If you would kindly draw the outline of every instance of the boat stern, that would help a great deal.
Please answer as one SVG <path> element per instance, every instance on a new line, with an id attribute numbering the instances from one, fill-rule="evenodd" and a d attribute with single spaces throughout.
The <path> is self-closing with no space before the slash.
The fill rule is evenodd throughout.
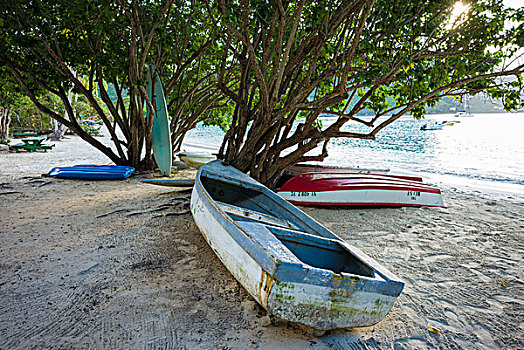
<path id="1" fill-rule="evenodd" d="M 276 317 L 308 326 L 317 330 L 325 330 L 371 326 L 381 321 L 390 311 L 404 286 L 404 282 L 387 282 L 377 275 L 376 278 L 370 278 L 352 275 L 332 273 L 323 273 L 322 278 L 309 276 L 304 276 L 303 281 L 281 281 L 277 279 L 273 281 L 271 292 L 267 301 L 267 309 Z M 315 280 L 315 284 L 310 283 Z"/>

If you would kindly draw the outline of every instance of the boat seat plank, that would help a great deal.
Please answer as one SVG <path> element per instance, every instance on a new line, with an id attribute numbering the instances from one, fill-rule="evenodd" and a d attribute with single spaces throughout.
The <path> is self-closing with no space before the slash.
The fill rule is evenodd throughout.
<path id="1" fill-rule="evenodd" d="M 295 265 L 306 265 L 338 273 L 347 273 L 370 277 L 374 277 L 374 270 L 368 266 L 343 245 L 338 241 L 293 230 L 254 222 L 236 222 L 245 232 L 249 232 L 249 236 L 265 248 L 271 256 L 283 262 Z"/>
<path id="2" fill-rule="evenodd" d="M 252 221 L 268 224 L 273 226 L 277 226 L 287 228 L 298 229 L 300 228 L 288 220 L 280 219 L 274 216 L 256 211 L 238 207 L 222 202 L 217 201 L 215 202 L 219 207 L 219 208 L 228 214 L 233 215 L 242 219 Z"/>
<path id="3" fill-rule="evenodd" d="M 340 246 L 336 244 L 341 242 L 335 240 L 319 236 L 313 235 L 303 231 L 298 231 L 285 228 L 278 227 L 272 226 L 268 226 L 268 229 L 279 239 L 308 245 L 321 247 L 325 249 L 332 250 L 340 250 Z"/>
<path id="4" fill-rule="evenodd" d="M 281 262 L 297 265 L 302 265 L 302 262 L 269 230 L 267 225 L 255 222 L 244 221 L 242 222 L 237 222 L 238 226 L 248 233 L 250 237 L 264 248 L 270 256 Z"/>
<path id="5" fill-rule="evenodd" d="M 299 227 L 288 221 L 255 211 L 237 207 L 221 202 L 216 202 L 221 209 L 225 212 L 241 219 L 248 219 L 245 221 L 253 221 L 265 225 L 271 233 L 281 239 L 296 241 L 307 242 L 312 245 L 319 245 L 329 249 L 338 249 L 338 247 L 335 240 L 328 238 L 310 234 L 301 230 Z"/>

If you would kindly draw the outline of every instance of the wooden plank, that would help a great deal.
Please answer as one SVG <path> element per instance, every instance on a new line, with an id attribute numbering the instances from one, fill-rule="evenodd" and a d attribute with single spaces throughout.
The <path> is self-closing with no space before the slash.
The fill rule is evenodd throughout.
<path id="1" fill-rule="evenodd" d="M 298 226 L 287 220 L 280 219 L 273 216 L 256 211 L 246 209 L 235 206 L 230 205 L 226 203 L 216 201 L 216 203 L 220 209 L 229 214 L 235 215 L 235 216 L 262 223 L 280 227 L 289 228 L 300 230 Z"/>

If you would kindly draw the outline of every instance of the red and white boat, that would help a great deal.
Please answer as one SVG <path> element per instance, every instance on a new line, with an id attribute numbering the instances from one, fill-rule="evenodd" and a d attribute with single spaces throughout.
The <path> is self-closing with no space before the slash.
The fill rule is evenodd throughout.
<path id="1" fill-rule="evenodd" d="M 281 197 L 296 205 L 326 205 L 349 206 L 412 206 L 416 207 L 427 206 L 444 207 L 441 191 L 437 188 L 427 184 L 422 183 L 422 179 L 413 180 L 408 177 L 393 175 L 334 173 L 320 172 L 322 173 L 303 173 L 292 178 L 283 185 L 278 192 Z"/>

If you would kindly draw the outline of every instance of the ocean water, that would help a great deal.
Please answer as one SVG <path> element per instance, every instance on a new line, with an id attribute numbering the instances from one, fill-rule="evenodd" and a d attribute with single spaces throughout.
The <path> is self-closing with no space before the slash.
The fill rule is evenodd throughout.
<path id="1" fill-rule="evenodd" d="M 328 149 L 329 157 L 324 160 L 323 164 L 343 166 L 358 166 L 362 168 L 388 168 L 395 172 L 433 174 L 458 179 L 471 179 L 503 184 L 524 185 L 524 113 L 502 113 L 498 114 L 478 114 L 473 117 L 458 118 L 451 115 L 428 115 L 425 120 L 415 120 L 408 116 L 404 116 L 380 132 L 375 141 L 343 138 L 331 140 Z M 209 149 L 218 149 L 222 139 L 223 133 L 219 128 L 199 126 L 188 134 L 185 143 L 190 146 L 204 145 Z M 438 121 L 447 121 L 454 125 L 447 125 L 441 130 L 421 131 L 420 127 L 430 119 Z M 365 131 L 366 127 L 355 124 L 346 125 L 346 130 L 357 131 Z M 334 122 L 334 117 L 322 117 L 322 123 L 324 127 Z"/>

